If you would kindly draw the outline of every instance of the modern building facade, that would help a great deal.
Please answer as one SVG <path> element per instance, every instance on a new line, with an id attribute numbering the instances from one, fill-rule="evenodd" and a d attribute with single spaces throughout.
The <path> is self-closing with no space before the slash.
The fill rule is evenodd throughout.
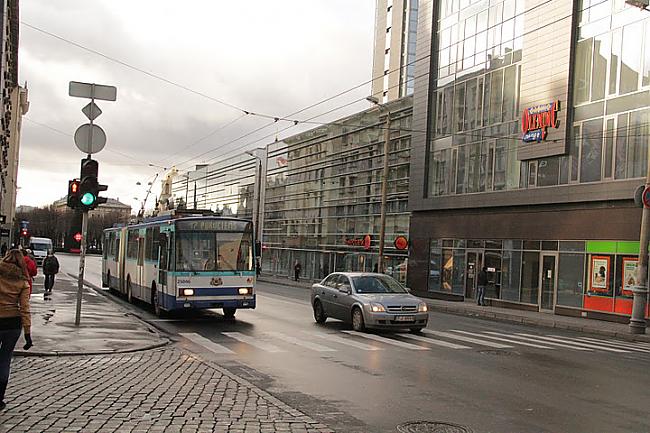
<path id="1" fill-rule="evenodd" d="M 430 61 L 416 63 L 413 117 L 413 129 L 427 132 L 413 137 L 409 207 L 412 212 L 410 231 L 409 285 L 420 295 L 459 299 L 475 297 L 478 271 L 487 266 L 490 283 L 487 294 L 493 304 L 579 316 L 604 316 L 609 319 L 627 320 L 632 302 L 630 288 L 635 284 L 641 211 L 632 198 L 647 172 L 650 126 L 650 13 L 627 5 L 624 0 L 441 0 L 420 0 L 416 58 L 430 57 Z"/>
<path id="2" fill-rule="evenodd" d="M 3 230 L 2 241 L 10 245 L 14 241 L 12 228 L 16 206 L 17 178 L 22 117 L 28 110 L 27 89 L 18 85 L 18 53 L 19 31 L 19 0 L 8 0 L 0 3 L 0 22 L 1 26 L 0 47 L 0 88 L 2 92 L 2 104 L 0 104 L 0 146 L 2 153 L 0 160 L 0 219 L 5 221 L 0 226 Z"/>
<path id="3" fill-rule="evenodd" d="M 413 94 L 414 82 L 416 40 L 418 16 L 418 0 L 377 0 L 376 9 L 375 29 L 372 76 L 372 96 L 383 103 Z"/>
<path id="4" fill-rule="evenodd" d="M 334 271 L 372 271 L 378 263 L 378 252 L 381 206 L 381 193 L 386 115 L 390 115 L 389 174 L 387 179 L 386 258 L 386 271 L 406 282 L 407 245 L 395 246 L 396 237 L 408 235 L 409 216 L 407 211 L 412 99 L 408 96 L 271 144 L 259 154 L 243 154 L 176 176 L 172 183 L 172 203 L 188 202 L 190 208 L 207 208 L 228 215 L 254 219 L 256 196 L 261 203 L 259 220 L 263 227 L 262 274 L 291 277 L 296 260 L 302 265 L 301 278 L 320 279 Z"/>

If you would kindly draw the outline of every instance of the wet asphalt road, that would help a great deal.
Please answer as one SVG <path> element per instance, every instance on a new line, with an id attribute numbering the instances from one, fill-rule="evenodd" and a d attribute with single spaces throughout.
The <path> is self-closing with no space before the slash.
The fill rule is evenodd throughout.
<path id="1" fill-rule="evenodd" d="M 611 341 L 603 337 L 543 328 L 528 327 L 435 313 L 431 313 L 428 329 L 442 334 L 423 333 L 418 340 L 389 333 L 375 333 L 364 336 L 350 335 L 348 326 L 332 319 L 320 326 L 314 323 L 309 302 L 309 292 L 302 289 L 260 283 L 257 288 L 258 309 L 237 311 L 237 321 L 227 321 L 217 312 L 204 312 L 194 317 L 178 316 L 158 320 L 143 306 L 140 315 L 178 338 L 182 345 L 205 356 L 340 432 L 395 432 L 398 424 L 415 420 L 444 421 L 469 427 L 475 432 L 650 432 L 648 405 L 650 347 Z M 100 257 L 89 257 L 86 278 L 99 286 L 101 271 Z M 59 255 L 64 272 L 77 273 L 77 257 Z"/>

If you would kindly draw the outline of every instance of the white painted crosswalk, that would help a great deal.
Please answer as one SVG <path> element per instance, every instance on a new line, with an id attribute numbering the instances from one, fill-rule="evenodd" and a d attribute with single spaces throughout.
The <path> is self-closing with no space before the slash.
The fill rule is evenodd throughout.
<path id="1" fill-rule="evenodd" d="M 184 333 L 180 335 L 214 353 L 221 355 L 234 355 L 255 350 L 279 354 L 303 351 L 319 354 L 338 352 L 403 350 L 414 351 L 451 350 L 478 350 L 486 348 L 504 350 L 525 349 L 545 351 L 570 350 L 589 354 L 597 352 L 615 355 L 630 355 L 650 358 L 650 347 L 643 343 L 579 335 L 573 336 L 566 336 L 553 333 L 507 332 L 502 331 L 454 329 L 443 330 L 423 329 L 421 334 L 403 333 L 388 333 L 358 332 L 350 330 L 336 330 L 321 329 L 310 331 L 264 331 L 251 335 L 244 332 L 225 331 L 208 338 L 197 333 Z"/>

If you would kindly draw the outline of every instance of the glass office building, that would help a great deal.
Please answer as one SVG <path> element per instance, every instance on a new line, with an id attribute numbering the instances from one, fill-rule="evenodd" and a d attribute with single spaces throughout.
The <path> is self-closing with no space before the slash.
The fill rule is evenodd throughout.
<path id="1" fill-rule="evenodd" d="M 271 144 L 266 149 L 265 171 L 263 202 L 262 275 L 292 276 L 294 263 L 299 260 L 302 268 L 301 278 L 317 280 L 334 271 L 373 271 L 377 265 L 380 227 L 382 175 L 383 171 L 386 116 L 390 116 L 387 191 L 385 249 L 385 271 L 402 281 L 406 282 L 407 250 L 395 246 L 396 237 L 408 237 L 409 220 L 408 203 L 412 97 L 405 97 Z M 186 201 L 189 207 L 208 208 L 230 215 L 253 219 L 256 182 L 256 159 L 244 154 L 176 176 L 172 188 L 175 203 Z"/>
<path id="2" fill-rule="evenodd" d="M 625 320 L 631 309 L 631 287 L 635 284 L 641 211 L 633 202 L 634 192 L 647 172 L 650 98 L 650 15 L 619 0 L 552 0 L 545 2 L 530 0 L 421 0 L 417 57 L 431 55 L 435 60 L 417 70 L 413 116 L 414 130 L 428 130 L 426 137 L 413 136 L 410 197 L 412 243 L 427 247 L 410 249 L 409 285 L 425 296 L 461 299 L 475 297 L 477 272 L 485 265 L 490 279 L 488 295 L 494 305 Z"/>

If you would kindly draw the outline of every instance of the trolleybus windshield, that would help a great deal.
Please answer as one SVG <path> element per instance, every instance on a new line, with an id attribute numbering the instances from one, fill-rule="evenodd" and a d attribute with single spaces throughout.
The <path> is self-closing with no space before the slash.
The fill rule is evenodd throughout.
<path id="1" fill-rule="evenodd" d="M 248 271 L 253 270 L 252 237 L 252 229 L 243 232 L 201 231 L 176 231 L 176 270 L 182 272 L 187 271 L 191 272 L 230 271 Z"/>

